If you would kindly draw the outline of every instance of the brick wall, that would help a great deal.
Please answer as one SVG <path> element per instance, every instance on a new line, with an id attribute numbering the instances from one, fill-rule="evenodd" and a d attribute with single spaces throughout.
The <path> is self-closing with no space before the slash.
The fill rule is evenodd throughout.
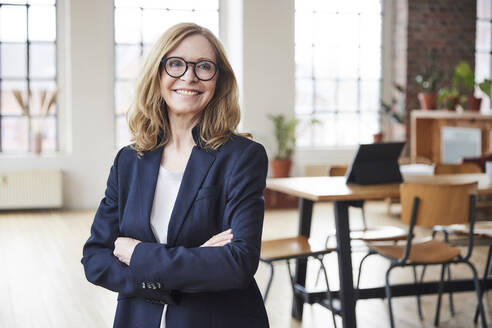
<path id="1" fill-rule="evenodd" d="M 447 75 L 438 87 L 451 86 L 450 74 L 459 61 L 466 60 L 474 70 L 475 58 L 476 8 L 476 0 L 397 0 L 394 5 L 393 38 L 393 81 L 406 87 L 405 101 L 406 115 L 407 119 L 410 111 L 420 107 L 417 98 L 417 94 L 420 90 L 414 78 L 428 66 L 431 52 L 435 51 L 437 58 L 436 67 Z M 409 118 L 406 120 L 408 132 Z"/>

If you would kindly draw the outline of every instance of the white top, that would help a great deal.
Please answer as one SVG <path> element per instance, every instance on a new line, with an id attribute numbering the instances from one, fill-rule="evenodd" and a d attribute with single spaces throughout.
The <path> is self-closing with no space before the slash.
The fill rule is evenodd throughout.
<path id="1" fill-rule="evenodd" d="M 179 189 L 183 175 L 183 172 L 173 172 L 168 170 L 161 166 L 160 167 L 155 192 L 152 209 L 150 217 L 150 224 L 157 242 L 167 244 L 168 226 L 174 205 Z M 165 320 L 167 305 L 165 305 L 162 315 L 160 328 L 166 328 Z"/>

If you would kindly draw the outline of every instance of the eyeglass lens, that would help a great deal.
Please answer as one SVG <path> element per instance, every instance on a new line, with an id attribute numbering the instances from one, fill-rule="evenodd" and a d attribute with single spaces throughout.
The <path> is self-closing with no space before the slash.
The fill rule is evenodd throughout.
<path id="1" fill-rule="evenodd" d="M 216 73 L 216 67 L 214 63 L 207 60 L 203 60 L 195 63 L 191 62 L 187 62 L 183 59 L 178 57 L 171 57 L 166 59 L 165 64 L 165 70 L 170 76 L 175 78 L 183 76 L 186 72 L 188 68 L 188 64 L 194 64 L 193 70 L 195 74 L 198 79 L 206 81 L 212 79 Z"/>

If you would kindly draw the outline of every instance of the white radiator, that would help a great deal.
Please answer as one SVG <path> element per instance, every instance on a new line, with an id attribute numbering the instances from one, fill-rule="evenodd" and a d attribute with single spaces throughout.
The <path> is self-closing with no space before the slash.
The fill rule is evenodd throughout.
<path id="1" fill-rule="evenodd" d="M 44 208 L 59 208 L 63 206 L 62 179 L 62 174 L 61 170 L 55 169 L 56 170 L 0 171 L 0 209 L 21 209 Z"/>

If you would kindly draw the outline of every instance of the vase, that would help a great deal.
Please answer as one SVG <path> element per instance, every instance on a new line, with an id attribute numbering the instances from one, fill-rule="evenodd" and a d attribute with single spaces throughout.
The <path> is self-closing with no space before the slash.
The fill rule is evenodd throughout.
<path id="1" fill-rule="evenodd" d="M 292 164 L 292 160 L 288 159 L 275 159 L 270 161 L 270 166 L 272 170 L 274 179 L 275 178 L 282 178 L 289 177 Z"/>
<path id="2" fill-rule="evenodd" d="M 42 145 L 43 137 L 41 132 L 33 132 L 31 138 L 31 142 L 32 152 L 37 155 L 40 155 L 42 152 Z"/>
<path id="3" fill-rule="evenodd" d="M 424 93 L 422 92 L 418 94 L 418 99 L 420 103 L 421 108 L 426 110 L 435 109 L 437 108 L 437 97 L 435 93 Z"/>
<path id="4" fill-rule="evenodd" d="M 383 142 L 384 134 L 383 132 L 379 132 L 374 134 L 373 135 L 373 143 L 379 143 Z"/>
<path id="5" fill-rule="evenodd" d="M 482 99 L 481 98 L 477 98 L 473 96 L 468 96 L 467 98 L 468 108 L 470 111 L 479 112 L 480 112 L 480 107 Z"/>

